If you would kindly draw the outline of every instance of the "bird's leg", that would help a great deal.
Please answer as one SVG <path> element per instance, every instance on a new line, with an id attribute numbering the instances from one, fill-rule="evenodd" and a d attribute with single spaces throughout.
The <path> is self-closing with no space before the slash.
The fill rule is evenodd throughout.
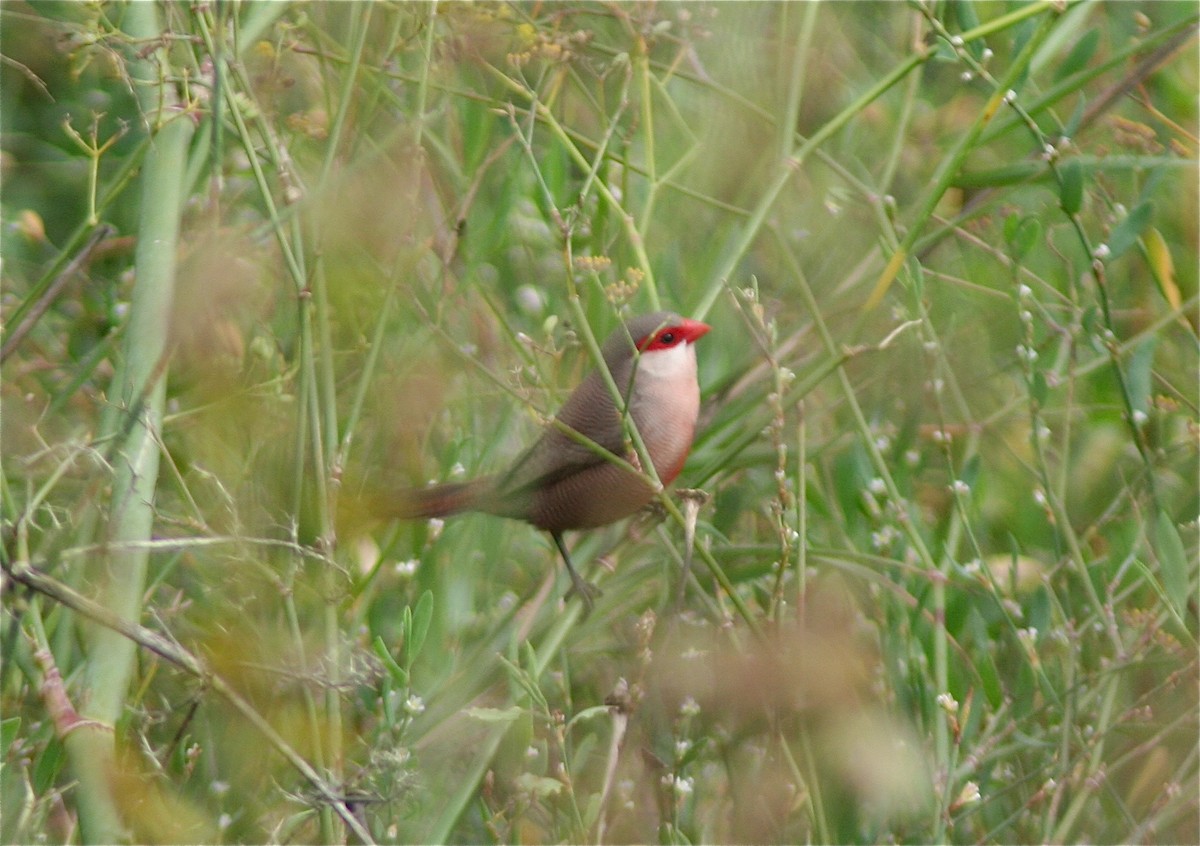
<path id="1" fill-rule="evenodd" d="M 601 594 L 600 588 L 584 580 L 578 573 L 573 566 L 565 543 L 560 532 L 552 531 L 551 535 L 563 559 L 572 581 L 572 587 L 567 596 L 573 593 L 577 593 L 584 605 L 585 615 L 590 613 L 593 608 L 595 598 Z"/>

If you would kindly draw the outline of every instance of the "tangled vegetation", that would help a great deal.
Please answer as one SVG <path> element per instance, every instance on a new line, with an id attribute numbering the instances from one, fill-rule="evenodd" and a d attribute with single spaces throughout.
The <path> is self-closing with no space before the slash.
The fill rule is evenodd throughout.
<path id="1" fill-rule="evenodd" d="M 226 3 L 6 2 L 0 8 L 3 139 L 3 625 L 0 629 L 0 834 L 5 842 L 1198 842 L 1198 704 L 1197 5 L 1186 2 L 916 2 L 904 3 Z M 547 537 L 522 524 L 477 515 L 414 523 L 371 519 L 371 495 L 502 469 L 553 413 L 619 316 L 664 307 L 713 324 L 700 345 L 701 432 L 679 482 L 649 514 L 569 539 L 576 560 L 604 592 L 585 618 Z"/>

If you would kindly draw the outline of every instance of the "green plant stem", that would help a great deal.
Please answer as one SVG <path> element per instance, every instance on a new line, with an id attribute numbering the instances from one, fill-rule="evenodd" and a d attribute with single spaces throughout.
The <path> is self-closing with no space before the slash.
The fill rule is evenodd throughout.
<path id="1" fill-rule="evenodd" d="M 947 690 L 948 684 L 948 637 L 945 626 L 945 575 L 932 554 L 920 529 L 921 521 L 914 508 L 909 507 L 901 513 L 905 516 L 900 522 L 905 535 L 924 571 L 932 583 L 934 667 L 935 690 L 927 692 L 930 699 Z M 899 509 L 905 509 L 906 500 L 902 496 L 890 470 L 876 443 L 845 368 L 838 366 L 836 373 L 846 403 L 852 415 L 858 435 L 875 471 L 883 482 L 888 499 Z M 791 276 L 795 279 L 805 304 L 830 358 L 836 360 L 841 353 L 827 325 L 811 288 L 788 244 L 781 238 L 777 239 Z M 950 739 L 946 720 L 938 717 L 934 722 L 935 750 L 939 772 L 948 779 L 950 772 Z M 946 815 L 939 812 L 934 823 L 934 841 L 943 841 Z"/>
<path id="2" fill-rule="evenodd" d="M 606 202 L 616 210 L 621 221 L 630 247 L 636 256 L 638 267 L 644 274 L 642 284 L 647 292 L 652 310 L 659 308 L 659 298 L 652 266 L 633 214 L 627 211 L 620 200 L 603 180 L 598 179 L 593 182 L 597 190 Z M 485 65 L 495 78 L 529 101 L 535 117 L 547 126 L 555 138 L 576 164 L 585 171 L 590 171 L 593 166 L 547 106 L 537 96 L 535 92 L 517 82 L 490 65 Z"/>
<path id="3" fill-rule="evenodd" d="M 148 127 L 152 135 L 143 164 L 141 206 L 135 262 L 135 280 L 123 345 L 123 356 L 110 394 L 117 408 L 135 418 L 112 421 L 110 431 L 121 436 L 114 458 L 115 473 L 104 540 L 119 544 L 151 537 L 158 472 L 170 312 L 173 296 L 186 156 L 193 129 L 192 121 L 177 116 L 161 125 Z M 112 730 L 121 716 L 136 662 L 135 645 L 107 627 L 89 629 L 86 636 L 87 659 L 80 698 L 84 720 L 109 728 L 110 732 L 86 732 L 75 742 L 71 762 L 79 782 L 81 832 L 86 842 L 113 842 L 124 837 L 112 790 L 111 771 L 115 764 Z M 115 550 L 97 559 L 91 573 L 99 603 L 123 621 L 135 622 L 141 617 L 149 554 L 139 550 Z M 171 87 L 155 84 L 168 59 L 163 51 L 156 51 L 151 58 L 131 62 L 132 73 L 142 82 L 143 114 L 163 114 L 174 101 Z M 160 32 L 156 6 L 138 4 L 127 9 L 126 23 L 133 37 L 153 37 Z"/>
<path id="4" fill-rule="evenodd" d="M 869 310 L 880 302 L 912 252 L 915 244 L 969 152 L 974 148 L 981 133 L 992 121 L 1027 68 L 1037 49 L 1053 28 L 1058 15 L 1049 15 L 1041 21 L 1038 28 L 996 83 L 993 92 L 975 120 L 962 136 L 951 152 L 944 157 L 930 180 L 932 184 L 913 216 L 907 234 L 888 262 L 864 306 Z M 937 19 L 928 13 L 927 18 L 936 25 Z"/>
<path id="5" fill-rule="evenodd" d="M 928 54 L 915 51 L 875 85 L 837 115 L 822 126 L 820 130 L 798 145 L 791 154 L 777 164 L 775 176 L 763 192 L 749 219 L 742 228 L 740 237 L 713 275 L 705 294 L 696 310 L 696 319 L 703 319 L 727 284 L 735 269 L 759 234 L 768 214 L 784 188 L 812 152 L 875 100 L 928 59 Z"/>

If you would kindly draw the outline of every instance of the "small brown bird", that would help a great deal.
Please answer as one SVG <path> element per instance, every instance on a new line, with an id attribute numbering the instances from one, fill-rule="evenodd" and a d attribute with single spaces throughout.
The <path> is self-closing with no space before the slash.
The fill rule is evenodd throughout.
<path id="1" fill-rule="evenodd" d="M 666 486 L 680 473 L 692 444 L 699 410 L 699 392 L 694 342 L 710 330 L 710 325 L 664 311 L 634 317 L 613 332 L 601 347 L 603 361 L 621 395 L 623 408 L 616 402 L 599 369 L 588 374 L 537 441 L 506 472 L 461 483 L 445 483 L 403 494 L 393 513 L 408 518 L 435 518 L 471 510 L 522 520 L 550 533 L 563 558 L 575 590 L 590 611 L 596 589 L 584 581 L 574 568 L 562 536 L 563 531 L 599 527 L 634 514 L 652 500 L 656 491 L 642 475 L 633 472 L 605 456 L 597 446 L 641 470 L 641 462 L 627 435 L 623 411 L 641 438 L 658 479 Z"/>

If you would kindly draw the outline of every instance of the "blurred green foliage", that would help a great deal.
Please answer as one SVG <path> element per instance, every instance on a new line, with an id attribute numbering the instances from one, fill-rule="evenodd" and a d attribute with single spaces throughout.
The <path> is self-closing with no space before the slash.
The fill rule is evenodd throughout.
<path id="1" fill-rule="evenodd" d="M 123 3 L 6 3 L 0 7 L 4 337 L 2 498 L 5 565 L 23 561 L 90 595 L 85 563 L 102 549 L 112 472 L 100 417 L 118 413 L 108 392 L 127 317 L 141 159 L 162 120 L 194 120 L 174 309 L 152 573 L 141 622 L 198 655 L 334 786 L 378 841 L 881 842 L 1197 842 L 1197 128 L 1195 3 L 961 3 L 169 3 L 158 6 L 181 113 L 141 115 L 127 64 L 150 47 L 122 33 Z M 372 522 L 362 503 L 400 487 L 502 469 L 589 366 L 579 336 L 661 303 L 715 325 L 699 346 L 704 424 L 680 484 L 706 490 L 692 553 L 678 524 L 656 513 L 570 541 L 605 591 L 594 614 L 582 620 L 547 539 L 528 527 L 479 516 L 421 525 Z M 313 788 L 242 714 L 200 680 L 146 651 L 115 736 L 124 763 L 112 780 L 134 840 L 310 841 L 346 837 Z M 1 685 L 3 842 L 77 841 L 74 790 L 50 713 L 41 638 L 71 693 L 88 659 L 86 627 L 76 614 L 5 579 Z M 113 229 L 63 277 L 99 222 Z M 729 577 L 745 617 L 712 575 Z"/>

